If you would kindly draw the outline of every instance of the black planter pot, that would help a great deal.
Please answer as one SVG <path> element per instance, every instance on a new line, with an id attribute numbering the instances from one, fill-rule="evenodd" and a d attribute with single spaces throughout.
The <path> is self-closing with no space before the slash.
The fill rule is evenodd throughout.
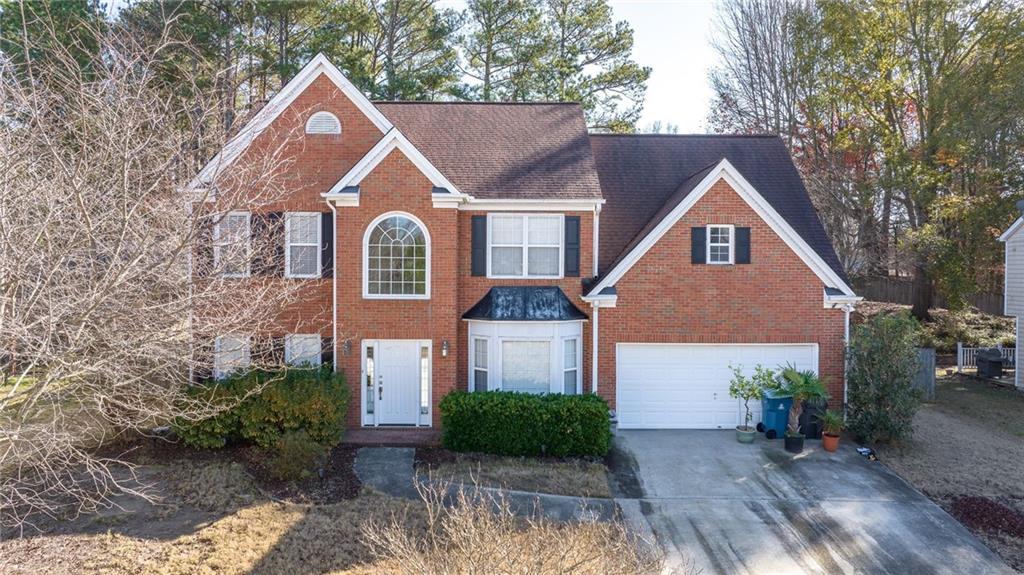
<path id="1" fill-rule="evenodd" d="M 827 409 L 827 402 L 823 401 L 817 402 L 810 402 L 804 401 L 802 411 L 799 419 L 800 431 L 806 438 L 813 439 L 820 439 L 823 431 L 820 418 Z"/>
<path id="2" fill-rule="evenodd" d="M 786 451 L 793 453 L 801 453 L 803 449 L 805 436 L 799 435 L 794 436 L 786 435 L 784 439 L 784 446 Z"/>

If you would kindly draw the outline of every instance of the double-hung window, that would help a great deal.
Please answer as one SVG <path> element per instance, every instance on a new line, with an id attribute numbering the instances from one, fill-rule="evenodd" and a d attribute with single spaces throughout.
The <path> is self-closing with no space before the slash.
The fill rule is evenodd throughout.
<path id="1" fill-rule="evenodd" d="M 579 366 L 578 339 L 575 338 L 563 339 L 563 393 L 567 395 L 574 395 L 579 393 Z"/>
<path id="2" fill-rule="evenodd" d="M 320 276 L 321 263 L 320 232 L 321 214 L 313 212 L 290 212 L 286 214 L 285 227 L 286 248 L 285 253 L 286 277 L 293 278 L 315 278 Z"/>
<path id="3" fill-rule="evenodd" d="M 523 277 L 554 278 L 561 277 L 563 272 L 563 237 L 564 225 L 562 216 L 549 214 L 537 215 L 493 214 L 489 216 L 489 276 L 508 278 Z"/>
<path id="4" fill-rule="evenodd" d="M 214 229 L 214 265 L 223 277 L 247 277 L 250 273 L 251 249 L 251 218 L 249 212 L 231 212 L 226 214 L 216 225 Z"/>
<path id="5" fill-rule="evenodd" d="M 711 225 L 707 227 L 707 257 L 706 261 L 710 264 L 732 264 L 734 260 L 734 255 L 733 226 L 729 225 Z"/>
<path id="6" fill-rule="evenodd" d="M 321 364 L 321 355 L 322 349 L 321 338 L 319 334 L 290 334 L 285 336 L 285 360 L 287 364 L 298 366 L 317 366 Z"/>
<path id="7" fill-rule="evenodd" d="M 488 339 L 484 338 L 474 338 L 473 345 L 472 391 L 488 391 Z"/>
<path id="8" fill-rule="evenodd" d="M 248 368 L 251 362 L 250 351 L 250 340 L 248 336 L 242 335 L 225 335 L 216 337 L 214 349 L 214 376 L 218 379 L 224 378 L 236 371 Z"/>

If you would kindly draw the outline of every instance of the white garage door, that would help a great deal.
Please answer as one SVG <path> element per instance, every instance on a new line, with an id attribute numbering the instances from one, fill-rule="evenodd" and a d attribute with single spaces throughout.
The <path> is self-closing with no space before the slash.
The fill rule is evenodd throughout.
<path id="1" fill-rule="evenodd" d="M 731 366 L 741 366 L 744 373 L 751 374 L 757 364 L 772 368 L 792 363 L 799 369 L 818 369 L 817 344 L 792 344 L 776 345 L 754 344 L 617 344 L 617 419 L 620 428 L 687 428 L 704 429 L 731 428 L 741 422 L 741 404 L 727 394 L 732 375 Z M 760 402 L 750 402 L 755 421 L 759 421 Z"/>

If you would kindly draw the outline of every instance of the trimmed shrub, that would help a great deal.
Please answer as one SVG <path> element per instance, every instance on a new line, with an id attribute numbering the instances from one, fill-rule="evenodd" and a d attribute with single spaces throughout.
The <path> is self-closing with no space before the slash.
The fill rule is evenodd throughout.
<path id="1" fill-rule="evenodd" d="M 911 434 L 913 417 L 920 403 L 920 391 L 912 387 L 919 365 L 917 348 L 918 324 L 909 314 L 876 315 L 867 323 L 855 327 L 848 350 L 848 416 L 847 427 L 859 440 L 869 443 L 880 441 L 897 441 Z"/>
<path id="2" fill-rule="evenodd" d="M 587 455 L 604 456 L 610 448 L 611 436 L 609 409 L 604 399 L 592 394 L 577 395 L 545 394 L 541 395 L 496 391 L 470 393 L 456 390 L 445 396 L 439 404 L 444 447 L 456 451 L 466 451 L 508 455 L 549 455 L 556 456 Z"/>
<path id="3" fill-rule="evenodd" d="M 313 440 L 305 430 L 298 430 L 285 432 L 275 444 L 275 451 L 269 463 L 269 473 L 275 478 L 283 480 L 299 480 L 310 476 L 317 464 L 323 460 L 327 448 Z"/>
<path id="4" fill-rule="evenodd" d="M 285 432 L 304 430 L 312 441 L 329 446 L 337 444 L 342 439 L 349 393 L 342 375 L 332 371 L 329 366 L 313 369 L 292 368 L 274 372 L 255 370 L 191 388 L 188 393 L 197 399 L 209 400 L 216 405 L 233 405 L 213 417 L 198 422 L 176 421 L 175 431 L 188 445 L 199 448 L 218 448 L 230 441 L 250 441 L 262 447 L 273 447 Z"/>

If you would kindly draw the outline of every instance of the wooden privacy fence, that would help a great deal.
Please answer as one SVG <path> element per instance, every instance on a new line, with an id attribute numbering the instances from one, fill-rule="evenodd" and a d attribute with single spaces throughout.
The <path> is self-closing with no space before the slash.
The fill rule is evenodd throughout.
<path id="1" fill-rule="evenodd" d="M 914 387 L 922 390 L 924 400 L 932 400 L 935 396 L 935 381 L 936 383 L 935 369 L 936 353 L 934 348 L 918 348 L 919 369 L 914 379 Z"/>
<path id="2" fill-rule="evenodd" d="M 990 348 L 976 347 L 967 347 L 961 342 L 957 342 L 957 371 L 961 372 L 965 369 L 970 368 L 977 369 L 977 351 Z M 1002 357 L 1007 367 L 1013 367 L 1015 360 L 1015 348 L 1005 348 L 998 346 L 994 349 L 999 349 Z"/>
<path id="3" fill-rule="evenodd" d="M 882 278 L 867 278 L 856 280 L 853 287 L 856 294 L 868 300 L 909 305 L 913 305 L 913 285 L 911 280 L 880 277 Z M 1003 309 L 1004 297 L 1002 293 L 975 293 L 966 298 L 969 304 L 982 311 L 991 314 L 1003 315 Z M 942 308 L 948 307 L 942 297 L 936 296 L 935 306 Z"/>

